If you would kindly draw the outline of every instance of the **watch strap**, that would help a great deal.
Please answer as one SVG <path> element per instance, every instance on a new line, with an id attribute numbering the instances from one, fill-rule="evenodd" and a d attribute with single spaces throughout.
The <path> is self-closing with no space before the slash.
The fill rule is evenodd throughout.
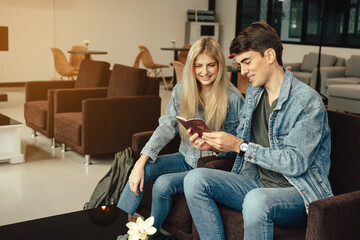
<path id="1" fill-rule="evenodd" d="M 241 149 L 241 145 L 245 143 L 246 144 L 248 145 L 250 143 L 245 141 L 242 143 L 241 143 L 239 147 L 240 147 L 240 156 L 244 156 L 246 152 L 247 151 L 242 151 Z"/>

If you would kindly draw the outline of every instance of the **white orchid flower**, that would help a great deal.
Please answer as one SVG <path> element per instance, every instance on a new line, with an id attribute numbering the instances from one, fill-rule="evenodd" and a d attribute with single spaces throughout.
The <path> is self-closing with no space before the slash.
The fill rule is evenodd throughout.
<path id="1" fill-rule="evenodd" d="M 172 39 L 171 41 L 172 43 L 176 43 L 177 39 Z"/>
<path id="2" fill-rule="evenodd" d="M 127 233 L 129 234 L 129 240 L 137 240 L 142 239 L 140 240 L 146 239 L 147 235 L 153 235 L 158 230 L 154 227 L 151 226 L 154 224 L 154 217 L 152 216 L 150 217 L 144 221 L 142 218 L 138 217 L 136 221 L 136 223 L 132 222 L 128 222 L 126 225 L 129 229 Z"/>

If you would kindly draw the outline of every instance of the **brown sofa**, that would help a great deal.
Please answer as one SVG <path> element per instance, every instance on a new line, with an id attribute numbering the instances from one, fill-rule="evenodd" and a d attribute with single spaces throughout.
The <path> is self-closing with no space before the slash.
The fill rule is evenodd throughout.
<path id="1" fill-rule="evenodd" d="M 329 177 L 335 196 L 330 198 L 316 201 L 310 204 L 308 220 L 307 226 L 303 228 L 285 228 L 274 226 L 274 239 L 314 239 L 318 240 L 341 239 L 358 239 L 360 235 L 360 150 L 360 116 L 331 111 L 328 111 L 329 123 L 332 133 L 331 169 Z M 187 205 L 184 195 L 175 195 L 172 209 L 170 214 L 164 223 L 163 228 L 179 239 L 199 239 L 199 236 L 193 223 Z M 220 205 L 219 207 L 223 220 L 227 240 L 243 239 L 243 222 L 242 213 Z M 233 159 L 218 159 L 214 156 L 199 158 L 198 167 L 204 167 L 222 169 L 230 172 L 233 163 Z M 132 146 L 135 158 L 137 158 L 142 148 L 151 136 L 152 132 L 146 132 L 133 135 Z M 151 203 L 151 192 L 152 184 L 148 184 L 145 190 L 144 197 L 137 212 L 143 216 L 148 217 L 150 213 Z M 164 148 L 161 154 L 173 152 L 177 151 L 179 142 L 178 136 Z"/>
<path id="2" fill-rule="evenodd" d="M 145 69 L 135 68 L 118 64 L 115 64 L 112 71 L 108 88 L 80 89 L 64 89 L 55 91 L 55 140 L 86 156 L 86 164 L 90 163 L 90 155 L 109 153 L 113 153 L 130 146 L 132 135 L 137 132 L 144 131 L 153 130 L 157 127 L 161 109 L 161 100 L 159 96 L 159 81 L 153 78 L 148 77 Z"/>
<path id="3" fill-rule="evenodd" d="M 53 139 L 52 143 L 52 147 L 55 147 L 54 134 L 54 93 L 55 89 L 75 88 L 73 89 L 85 88 L 106 87 L 108 84 L 110 76 L 110 64 L 106 62 L 84 60 L 81 64 L 77 79 L 76 81 L 53 80 L 49 81 L 31 81 L 26 83 L 25 90 L 25 95 L 24 114 L 26 125 L 35 131 L 34 135 L 38 132 L 47 137 Z"/>

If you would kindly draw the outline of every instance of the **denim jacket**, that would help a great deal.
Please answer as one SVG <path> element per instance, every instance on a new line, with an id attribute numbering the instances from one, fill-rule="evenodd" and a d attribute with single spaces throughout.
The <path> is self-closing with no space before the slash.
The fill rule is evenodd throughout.
<path id="1" fill-rule="evenodd" d="M 154 132 L 150 139 L 142 150 L 141 154 L 146 154 L 155 162 L 159 152 L 171 141 L 178 133 L 178 121 L 175 117 L 179 115 L 179 107 L 182 85 L 182 80 L 173 88 L 172 95 L 166 110 L 166 115 L 161 116 L 159 119 L 159 125 Z M 242 113 L 242 108 L 244 104 L 244 98 L 234 86 L 229 81 L 228 86 L 228 99 L 227 114 L 223 131 L 236 135 L 236 130 L 239 124 Z M 193 168 L 196 168 L 197 162 L 200 157 L 200 151 L 195 148 L 188 142 L 182 140 L 178 151 L 183 154 L 187 163 Z M 202 118 L 204 110 L 201 106 L 195 118 Z"/>
<path id="2" fill-rule="evenodd" d="M 248 148 L 244 157 L 237 155 L 232 172 L 244 175 L 254 179 L 258 179 L 259 175 L 257 166 L 280 173 L 299 191 L 304 200 L 305 206 L 307 211 L 310 203 L 316 200 L 333 196 L 328 177 L 330 166 L 331 134 L 328 124 L 327 112 L 319 95 L 311 88 L 297 79 L 295 79 L 290 71 L 284 69 L 285 73 L 276 107 L 270 115 L 269 122 L 269 135 L 270 147 L 266 148 L 252 142 L 253 138 L 251 131 L 251 126 L 253 113 L 264 91 L 264 87 L 253 88 L 251 84 L 248 88 L 240 126 L 237 130 L 237 136 L 242 139 L 249 142 Z"/>

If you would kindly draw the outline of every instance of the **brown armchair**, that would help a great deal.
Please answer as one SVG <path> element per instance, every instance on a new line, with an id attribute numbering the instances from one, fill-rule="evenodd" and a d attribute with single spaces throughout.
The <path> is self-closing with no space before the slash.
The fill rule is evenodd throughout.
<path id="1" fill-rule="evenodd" d="M 54 93 L 55 89 L 73 88 L 77 89 L 82 88 L 107 87 L 110 76 L 110 69 L 109 71 L 110 64 L 106 62 L 85 60 L 82 61 L 78 76 L 76 81 L 64 81 L 60 80 L 52 81 L 31 81 L 26 83 L 25 90 L 25 95 L 24 114 L 26 125 L 34 130 L 33 136 L 36 136 L 36 131 L 47 137 L 52 139 L 52 147 L 55 147 L 54 130 Z"/>
<path id="2" fill-rule="evenodd" d="M 360 149 L 357 147 L 360 143 L 360 116 L 332 111 L 328 110 L 329 123 L 332 133 L 331 167 L 329 177 L 335 196 L 333 197 L 316 201 L 310 204 L 308 220 L 307 226 L 303 228 L 285 228 L 274 226 L 274 239 L 314 239 L 318 240 L 339 239 L 357 239 L 360 235 L 360 163 L 359 159 L 360 153 Z M 200 239 L 192 220 L 184 195 L 175 195 L 172 209 L 162 227 L 173 235 L 179 239 Z M 219 204 L 219 208 L 223 221 L 227 240 L 238 239 L 243 239 L 243 222 L 242 213 L 223 206 Z M 233 159 L 219 159 L 215 156 L 200 158 L 198 162 L 198 167 L 204 167 L 220 169 L 227 171 L 231 170 L 233 163 Z M 151 136 L 152 132 L 138 133 L 133 136 L 132 148 L 134 152 L 134 157 L 137 159 L 142 148 Z M 142 201 L 137 211 L 142 216 L 147 217 L 150 215 L 151 203 L 152 184 L 148 184 Z M 178 150 L 179 139 L 175 139 L 164 148 L 162 153 L 170 153 Z"/>
<path id="3" fill-rule="evenodd" d="M 161 100 L 159 96 L 159 81 L 153 78 L 147 77 L 147 70 L 135 68 L 118 64 L 115 64 L 112 71 L 108 88 L 86 89 L 72 89 L 56 90 L 55 95 L 55 140 L 63 144 L 63 152 L 65 149 L 65 145 L 80 153 L 85 155 L 86 160 L 85 165 L 91 164 L 90 159 L 90 155 L 117 152 L 131 145 L 131 137 L 135 132 L 153 130 L 157 127 L 161 109 Z"/>

